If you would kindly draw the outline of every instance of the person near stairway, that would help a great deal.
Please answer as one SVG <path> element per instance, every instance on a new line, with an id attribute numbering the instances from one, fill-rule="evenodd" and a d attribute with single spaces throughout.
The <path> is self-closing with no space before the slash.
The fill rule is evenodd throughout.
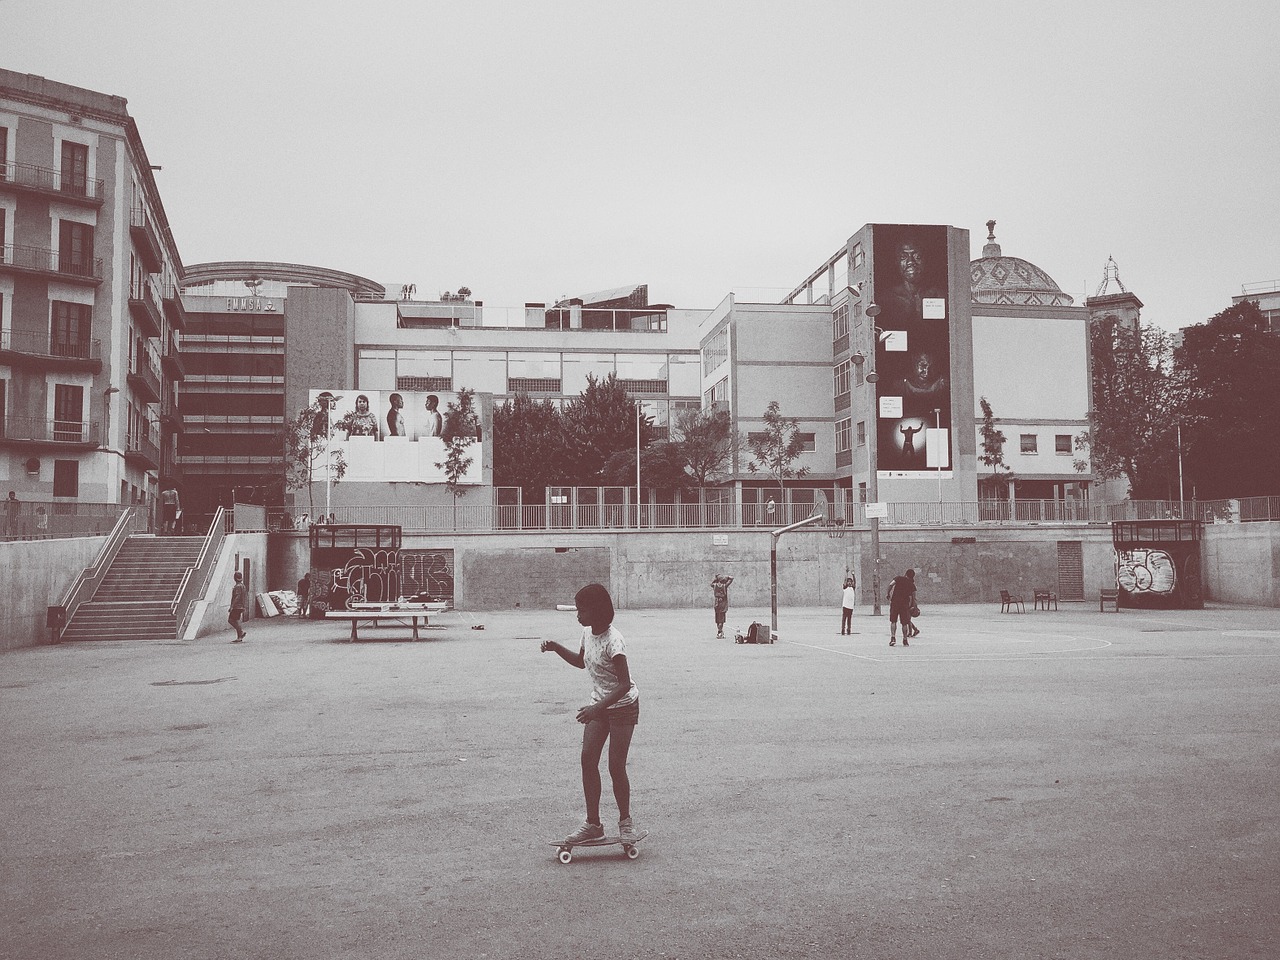
<path id="1" fill-rule="evenodd" d="M 237 637 L 230 642 L 235 643 L 243 642 L 246 634 L 240 624 L 245 612 L 247 603 L 247 590 L 243 581 L 243 575 L 237 571 L 234 575 L 234 584 L 232 590 L 228 620 L 229 624 L 235 629 Z"/>

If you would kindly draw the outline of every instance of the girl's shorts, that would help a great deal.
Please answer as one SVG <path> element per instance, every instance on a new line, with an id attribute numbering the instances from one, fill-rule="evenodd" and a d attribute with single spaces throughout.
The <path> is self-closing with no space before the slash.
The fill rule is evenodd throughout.
<path id="1" fill-rule="evenodd" d="M 638 699 L 633 703 L 625 706 L 610 708 L 606 712 L 611 728 L 615 726 L 633 726 L 638 723 L 640 708 L 640 703 Z"/>

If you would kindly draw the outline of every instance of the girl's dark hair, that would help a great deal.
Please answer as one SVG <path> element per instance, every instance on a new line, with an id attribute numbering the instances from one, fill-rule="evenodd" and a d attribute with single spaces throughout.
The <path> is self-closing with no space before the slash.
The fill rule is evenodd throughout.
<path id="1" fill-rule="evenodd" d="M 585 586 L 577 592 L 574 598 L 576 605 L 587 613 L 590 626 L 595 633 L 601 633 L 612 624 L 615 614 L 613 603 L 607 589 L 602 584 L 593 583 Z"/>

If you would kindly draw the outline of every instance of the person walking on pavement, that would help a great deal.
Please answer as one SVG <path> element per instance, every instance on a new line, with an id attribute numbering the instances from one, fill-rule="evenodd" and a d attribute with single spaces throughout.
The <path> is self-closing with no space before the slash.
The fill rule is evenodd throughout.
<path id="1" fill-rule="evenodd" d="M 717 627 L 717 638 L 721 640 L 724 636 L 724 626 L 729 605 L 728 589 L 734 578 L 726 575 L 717 575 L 711 582 L 714 599 L 714 614 Z"/>
<path id="2" fill-rule="evenodd" d="M 237 571 L 234 576 L 234 584 L 232 590 L 228 620 L 229 624 L 235 629 L 237 636 L 231 643 L 237 643 L 242 642 L 246 635 L 240 624 L 246 610 L 247 598 L 247 590 L 243 582 L 243 575 Z"/>
<path id="3" fill-rule="evenodd" d="M 851 622 L 853 611 L 856 601 L 856 576 L 850 572 L 844 582 L 842 597 L 842 610 L 841 635 L 852 635 Z"/>
<path id="4" fill-rule="evenodd" d="M 909 646 L 909 639 L 912 634 L 911 617 L 911 610 L 916 601 L 915 573 L 913 569 L 908 569 L 905 574 L 894 578 L 888 589 L 888 598 L 890 602 L 890 625 L 891 633 L 890 646 L 895 646 L 897 625 L 900 621 L 903 626 L 903 647 Z"/>

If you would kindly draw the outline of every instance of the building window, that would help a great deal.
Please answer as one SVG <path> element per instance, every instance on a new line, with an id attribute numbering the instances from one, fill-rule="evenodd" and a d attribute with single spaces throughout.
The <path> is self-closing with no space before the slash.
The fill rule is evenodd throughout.
<path id="1" fill-rule="evenodd" d="M 93 226 L 73 221 L 61 220 L 59 224 L 59 256 L 58 271 L 65 273 L 73 273 L 79 275 L 90 275 L 93 246 Z"/>
<path id="2" fill-rule="evenodd" d="M 1034 454 L 1038 452 L 1037 445 L 1037 436 L 1034 434 L 1020 434 L 1021 452 L 1024 454 Z"/>
<path id="3" fill-rule="evenodd" d="M 816 452 L 816 434 L 812 433 L 797 432 L 796 436 L 800 439 L 801 445 L 801 452 Z M 762 431 L 756 432 L 748 432 L 748 442 L 764 442 L 769 435 Z"/>
<path id="4" fill-rule="evenodd" d="M 851 361 L 845 360 L 838 363 L 834 369 L 834 395 L 838 397 L 849 393 L 851 389 L 851 378 L 853 365 Z"/>
<path id="5" fill-rule="evenodd" d="M 851 424 L 851 420 L 847 418 L 837 421 L 836 446 L 836 453 L 848 452 L 851 448 L 851 439 L 852 435 Z"/>
<path id="6" fill-rule="evenodd" d="M 1055 453 L 1062 455 L 1070 455 L 1072 451 L 1072 437 L 1068 435 L 1059 434 L 1055 436 Z"/>
<path id="7" fill-rule="evenodd" d="M 70 460 L 55 460 L 53 475 L 53 497 L 78 497 L 79 493 L 78 480 L 78 461 Z"/>
<path id="8" fill-rule="evenodd" d="M 860 447 L 866 445 L 866 428 L 865 421 L 859 421 L 856 426 L 856 435 L 857 445 Z"/>
<path id="9" fill-rule="evenodd" d="M 849 333 L 849 307 L 847 301 L 834 309 L 833 314 L 833 342 L 840 340 L 843 337 L 847 337 Z"/>
<path id="10" fill-rule="evenodd" d="M 865 261 L 865 255 L 863 247 L 861 243 L 854 243 L 851 255 L 851 263 L 853 268 L 860 267 Z"/>
<path id="11" fill-rule="evenodd" d="M 867 489 L 867 482 L 859 482 L 858 487 L 858 502 L 864 504 L 868 502 L 867 497 L 868 490 Z"/>
<path id="12" fill-rule="evenodd" d="M 0 180 L 7 180 L 8 132 L 8 128 L 0 126 Z"/>
<path id="13" fill-rule="evenodd" d="M 62 142 L 61 168 L 61 191 L 83 197 L 87 193 L 88 149 L 86 145 L 66 141 Z"/>
<path id="14" fill-rule="evenodd" d="M 728 359 L 728 329 L 725 328 L 711 338 L 704 349 L 703 354 L 704 374 L 710 374 Z"/>
<path id="15" fill-rule="evenodd" d="M 52 303 L 50 341 L 51 355 L 56 356 L 87 358 L 90 327 L 90 305 L 55 301 Z"/>
<path id="16" fill-rule="evenodd" d="M 55 384 L 53 440 L 71 442 L 82 442 L 86 439 L 83 421 L 83 401 L 84 387 L 77 385 Z"/>
<path id="17" fill-rule="evenodd" d="M 557 378 L 517 377 L 508 377 L 508 393 L 561 393 L 561 380 Z"/>
<path id="18" fill-rule="evenodd" d="M 727 402 L 728 398 L 728 379 L 726 376 L 712 386 L 705 394 L 706 406 L 709 407 L 719 402 Z"/>
<path id="19" fill-rule="evenodd" d="M 431 376 L 396 376 L 396 390 L 425 392 L 438 391 L 448 392 L 452 391 L 452 381 L 451 377 Z"/>

